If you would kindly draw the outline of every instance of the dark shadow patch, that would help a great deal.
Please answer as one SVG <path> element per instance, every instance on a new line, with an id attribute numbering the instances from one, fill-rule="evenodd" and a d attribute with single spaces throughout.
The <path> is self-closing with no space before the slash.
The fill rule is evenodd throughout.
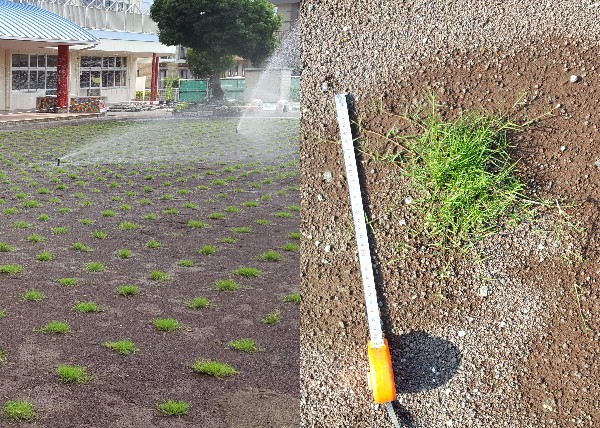
<path id="1" fill-rule="evenodd" d="M 428 391 L 441 386 L 449 381 L 459 369 L 462 358 L 459 349 L 451 342 L 429 334 L 423 331 L 416 331 L 403 335 L 390 338 L 392 358 L 395 376 L 396 388 L 398 393 L 415 393 Z"/>

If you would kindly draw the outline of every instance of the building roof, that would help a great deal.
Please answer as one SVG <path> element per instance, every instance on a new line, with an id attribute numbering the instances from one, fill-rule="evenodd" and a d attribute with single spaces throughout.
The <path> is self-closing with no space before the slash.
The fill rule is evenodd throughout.
<path id="1" fill-rule="evenodd" d="M 10 2 L 12 1 L 0 0 L 0 40 L 32 41 L 58 44 L 77 45 L 93 45 L 98 43 L 98 39 L 89 32 L 70 21 L 49 11 L 30 5 Z"/>

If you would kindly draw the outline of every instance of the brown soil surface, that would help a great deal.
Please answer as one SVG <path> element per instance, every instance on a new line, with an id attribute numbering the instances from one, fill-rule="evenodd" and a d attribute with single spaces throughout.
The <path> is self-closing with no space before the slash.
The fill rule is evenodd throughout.
<path id="1" fill-rule="evenodd" d="M 404 126 L 399 118 L 379 110 L 379 99 L 385 111 L 399 114 L 424 102 L 426 92 L 435 92 L 445 114 L 451 118 L 464 108 L 506 112 L 519 122 L 548 112 L 552 114 L 511 137 L 513 160 L 519 160 L 518 173 L 527 184 L 527 198 L 550 201 L 547 207 L 540 206 L 535 218 L 502 229 L 465 255 L 438 252 L 418 232 L 421 221 L 405 198 L 415 196 L 398 166 L 364 155 L 360 156 L 365 201 L 370 219 L 375 219 L 372 242 L 384 329 L 391 345 L 398 396 L 395 405 L 404 426 L 436 427 L 594 427 L 600 425 L 600 378 L 595 367 L 600 353 L 598 316 L 600 301 L 597 286 L 600 271 L 598 233 L 600 168 L 594 164 L 600 157 L 600 145 L 598 141 L 600 85 L 597 74 L 600 67 L 595 41 L 553 35 L 519 39 L 520 23 L 537 29 L 534 17 L 541 7 L 516 16 L 520 6 L 496 12 L 480 5 L 483 21 L 511 23 L 497 35 L 474 30 L 469 40 L 471 22 L 462 28 L 452 24 L 467 16 L 466 9 L 434 11 L 441 20 L 427 18 L 427 5 L 399 6 L 369 5 L 370 14 L 354 18 L 343 5 L 328 3 L 303 8 L 303 33 L 304 53 L 302 145 L 302 192 L 303 210 L 301 350 L 302 406 L 305 426 L 392 427 L 382 407 L 374 405 L 366 383 L 366 345 L 368 334 L 345 177 L 333 104 L 333 94 L 348 91 L 357 99 L 356 112 L 366 130 L 386 133 L 393 125 Z M 445 28 L 418 53 L 418 43 L 436 22 Z M 418 15 L 425 17 L 419 35 L 413 25 L 401 26 Z M 568 8 L 559 8 L 554 19 L 569 22 Z M 362 132 L 361 141 L 378 142 L 371 132 Z M 386 15 L 401 21 L 381 25 Z M 320 44 L 321 50 L 306 51 L 312 44 Z M 522 105 L 512 107 L 525 91 Z M 379 139 L 381 152 L 387 149 L 384 139 Z M 581 76 L 576 84 L 569 81 L 571 75 Z"/>
<path id="2" fill-rule="evenodd" d="M 0 319 L 0 349 L 6 352 L 6 362 L 0 366 L 0 396 L 3 400 L 29 400 L 37 407 L 37 419 L 26 426 L 54 428 L 99 427 L 290 427 L 298 425 L 299 306 L 283 302 L 286 295 L 299 292 L 298 252 L 281 250 L 286 242 L 296 242 L 287 235 L 298 230 L 298 213 L 288 208 L 299 204 L 294 123 L 286 123 L 289 138 L 281 140 L 275 158 L 264 150 L 274 139 L 265 138 L 253 148 L 253 140 L 222 141 L 209 130 L 194 137 L 203 144 L 207 160 L 170 161 L 164 158 L 154 164 L 150 154 L 143 163 L 93 163 L 65 161 L 59 169 L 45 161 L 38 165 L 34 153 L 50 157 L 42 143 L 51 130 L 14 131 L 0 134 L 3 159 L 2 209 L 18 207 L 18 213 L 0 215 L 0 241 L 12 245 L 13 251 L 0 253 L 0 264 L 20 264 L 25 270 L 17 275 L 0 274 L 0 307 L 6 315 Z M 190 365 L 198 358 L 218 360 L 233 365 L 241 374 L 222 380 L 194 373 Z M 94 378 L 86 385 L 64 385 L 54 371 L 62 363 L 86 366 Z M 185 400 L 191 405 L 188 414 L 180 418 L 163 417 L 155 408 L 164 399 Z M 190 122 L 164 122 L 164 133 L 148 141 L 148 150 L 173 138 L 173 131 L 185 129 Z M 103 342 L 129 338 L 140 351 L 125 357 L 105 348 Z M 67 322 L 72 329 L 68 335 L 49 335 L 34 331 L 52 319 Z M 229 341 L 252 337 L 263 351 L 251 354 L 228 349 Z M 151 324 L 156 317 L 173 317 L 183 326 L 176 332 L 163 333 Z M 103 312 L 80 314 L 72 310 L 75 302 L 99 302 Z M 117 129 L 124 144 L 129 131 L 139 132 L 151 125 L 146 122 L 134 122 Z M 141 288 L 138 296 L 119 297 L 114 289 L 121 284 L 136 284 Z M 197 296 L 207 297 L 214 306 L 197 310 L 186 307 L 186 301 Z M 242 287 L 237 291 L 216 291 L 215 280 L 234 279 Z M 263 271 L 258 278 L 243 278 L 232 272 L 242 266 L 252 266 Z M 267 250 L 277 250 L 283 255 L 280 262 L 259 261 L 256 257 Z M 255 164 L 230 153 L 229 143 L 244 145 L 245 156 L 253 155 Z M 41 302 L 22 301 L 21 295 L 32 288 L 46 295 Z M 267 326 L 260 319 L 278 309 L 282 322 Z M 166 271 L 171 279 L 158 282 L 149 279 L 150 270 Z M 87 262 L 103 262 L 104 272 L 85 272 Z M 201 255 L 196 250 L 209 243 L 218 247 L 213 255 Z M 61 286 L 56 280 L 67 277 L 77 278 L 77 287 Z M 70 248 L 73 242 L 83 242 L 94 249 L 88 253 Z M 188 227 L 188 220 L 203 220 L 209 227 L 199 229 Z M 35 259 L 43 251 L 51 251 L 54 258 L 46 263 Z M 130 249 L 132 257 L 124 260 L 116 256 L 117 249 Z M 138 230 L 119 230 L 122 222 L 136 222 Z M 222 123 L 232 136 L 238 121 L 229 120 Z M 76 131 L 88 125 L 63 125 L 61 132 Z M 35 233 L 45 237 L 44 242 L 30 243 L 27 237 Z M 108 232 L 107 240 L 91 237 L 95 229 Z M 23 208 L 25 200 L 38 200 L 40 207 Z M 219 211 L 227 217 L 214 221 L 206 216 Z M 13 227 L 15 220 L 29 223 L 31 227 L 23 229 Z M 251 233 L 235 233 L 231 228 L 249 226 Z M 66 234 L 52 233 L 57 226 L 69 227 Z M 178 265 L 181 259 L 193 260 L 192 268 Z M 160 248 L 147 248 L 150 239 L 161 242 Z M 114 218 L 101 215 L 104 210 L 115 211 Z M 235 243 L 220 242 L 225 237 L 238 238 Z M 39 214 L 48 214 L 49 221 L 38 221 Z M 90 226 L 79 222 L 85 217 L 94 221 Z M 41 186 L 51 190 L 49 194 L 36 192 Z M 268 226 L 255 223 L 260 218 L 269 220 Z M 106 142 L 119 136 L 107 135 L 100 139 Z M 278 212 L 289 212 L 288 218 L 274 216 Z M 67 189 L 56 189 L 57 183 L 66 183 Z M 157 214 L 157 219 L 144 218 L 147 213 Z M 105 152 L 106 158 L 115 159 L 114 153 Z M 30 141 L 38 141 L 32 154 Z M 8 425 L 0 415 L 0 426 Z M 244 205 L 255 200 L 258 206 Z"/>

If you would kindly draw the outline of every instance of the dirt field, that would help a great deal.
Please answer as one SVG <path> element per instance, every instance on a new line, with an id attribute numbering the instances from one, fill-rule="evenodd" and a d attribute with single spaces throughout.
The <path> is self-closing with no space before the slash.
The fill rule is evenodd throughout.
<path id="1" fill-rule="evenodd" d="M 391 345 L 398 396 L 394 406 L 405 427 L 594 427 L 600 425 L 600 379 L 595 368 L 599 355 L 598 234 L 600 159 L 598 132 L 599 105 L 597 4 L 554 3 L 420 2 L 408 5 L 384 2 L 325 2 L 303 5 L 302 37 L 304 54 L 301 180 L 303 210 L 301 350 L 302 413 L 304 426 L 392 427 L 383 408 L 374 405 L 366 384 L 366 343 L 368 334 L 344 170 L 332 95 L 346 91 L 356 98 L 356 118 L 361 120 L 360 149 L 365 202 L 373 225 L 373 249 L 385 331 Z M 525 197 L 537 203 L 536 216 L 502 228 L 466 254 L 436 251 L 419 231 L 423 222 L 409 201 L 416 196 L 399 162 L 387 162 L 381 155 L 397 148 L 372 133 L 386 134 L 394 126 L 402 131 L 403 125 L 398 116 L 425 102 L 427 93 L 435 93 L 444 117 L 451 118 L 468 109 L 502 112 L 520 123 L 547 113 L 543 119 L 510 136 L 512 161 L 518 161 L 517 173 L 526 184 Z"/>
<path id="2" fill-rule="evenodd" d="M 298 420 L 299 312 L 299 272 L 298 121 L 265 121 L 257 133 L 236 134 L 237 119 L 208 120 L 102 121 L 20 130 L 0 131 L 0 282 L 0 395 L 2 399 L 31 401 L 37 415 L 30 427 L 184 427 L 295 426 Z M 214 360 L 231 366 L 239 373 L 222 379 L 194 372 L 192 365 L 199 360 Z M 55 371 L 60 364 L 84 366 L 92 379 L 85 384 L 64 384 Z M 168 399 L 188 402 L 190 410 L 181 418 L 164 417 L 155 406 Z M 105 347 L 107 341 L 132 340 L 137 351 L 125 356 Z M 41 330 L 50 320 L 68 324 L 67 334 L 50 334 Z M 255 346 L 248 352 L 232 349 L 231 341 L 253 338 Z M 164 317 L 178 322 L 174 331 L 160 331 L 153 322 Z M 77 303 L 97 303 L 99 312 L 77 312 Z M 206 308 L 190 308 L 190 300 L 201 297 L 209 301 Z M 134 286 L 129 296 L 121 286 Z M 2 415 L 0 425 L 8 424 Z"/>

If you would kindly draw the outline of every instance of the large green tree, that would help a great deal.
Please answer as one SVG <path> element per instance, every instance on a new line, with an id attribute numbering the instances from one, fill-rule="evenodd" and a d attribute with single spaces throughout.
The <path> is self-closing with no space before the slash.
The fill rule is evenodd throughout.
<path id="1" fill-rule="evenodd" d="M 208 78 L 212 75 L 217 73 L 221 74 L 236 64 L 236 60 L 234 56 L 228 55 L 221 57 L 218 65 L 218 69 L 214 70 L 215 64 L 208 59 L 207 55 L 203 52 L 196 51 L 195 49 L 189 48 L 187 50 L 186 62 L 192 74 L 196 78 Z"/>
<path id="2" fill-rule="evenodd" d="M 255 64 L 260 65 L 274 51 L 277 41 L 275 33 L 281 26 L 281 19 L 274 11 L 274 6 L 267 0 L 155 0 L 150 10 L 150 16 L 158 24 L 160 42 L 169 45 L 182 45 L 203 53 L 211 64 L 212 70 L 210 81 L 213 98 L 223 98 L 223 92 L 220 85 L 220 72 L 223 56 L 236 55 L 250 60 Z"/>

